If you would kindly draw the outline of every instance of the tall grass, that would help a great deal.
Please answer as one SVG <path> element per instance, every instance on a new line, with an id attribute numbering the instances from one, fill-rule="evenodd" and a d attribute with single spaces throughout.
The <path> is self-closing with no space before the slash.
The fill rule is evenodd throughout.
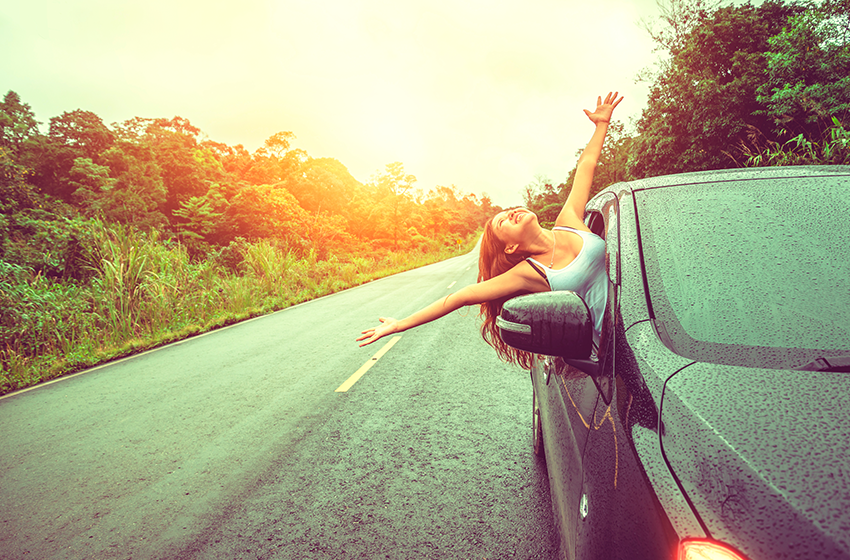
<path id="1" fill-rule="evenodd" d="M 476 238 L 472 236 L 461 245 L 431 241 L 416 249 L 400 252 L 383 252 L 379 256 L 333 255 L 321 261 L 312 250 L 298 256 L 283 243 L 267 240 L 244 244 L 241 263 L 234 269 L 212 256 L 203 261 L 192 260 L 183 246 L 162 241 L 156 232 L 142 233 L 128 226 L 92 224 L 92 242 L 84 258 L 88 281 L 50 280 L 31 268 L 0 261 L 0 395 L 81 369 L 354 286 L 387 275 L 442 260 L 471 250 Z"/>
<path id="2" fill-rule="evenodd" d="M 754 131 L 751 143 L 743 145 L 744 151 L 748 158 L 744 164 L 748 167 L 806 165 L 845 165 L 850 164 L 850 132 L 836 117 L 832 117 L 828 133 L 820 142 L 814 142 L 801 133 L 782 144 L 773 141 L 762 144 Z"/>

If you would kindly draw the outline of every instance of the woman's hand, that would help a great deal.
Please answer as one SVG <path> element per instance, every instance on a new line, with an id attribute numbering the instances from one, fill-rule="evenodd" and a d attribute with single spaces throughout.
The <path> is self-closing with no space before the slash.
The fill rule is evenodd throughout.
<path id="1" fill-rule="evenodd" d="M 605 101 L 603 103 L 601 96 L 598 97 L 596 110 L 592 113 L 588 110 L 584 110 L 585 113 L 594 124 L 598 124 L 602 122 L 610 122 L 614 108 L 621 102 L 623 98 L 622 96 L 617 99 L 618 92 L 610 93 L 605 97 Z"/>
<path id="2" fill-rule="evenodd" d="M 360 341 L 364 341 L 359 346 L 364 346 L 372 343 L 385 336 L 398 332 L 398 322 L 396 319 L 388 317 L 382 317 L 379 319 L 382 325 L 365 330 L 360 333 L 363 335 L 355 340 Z"/>

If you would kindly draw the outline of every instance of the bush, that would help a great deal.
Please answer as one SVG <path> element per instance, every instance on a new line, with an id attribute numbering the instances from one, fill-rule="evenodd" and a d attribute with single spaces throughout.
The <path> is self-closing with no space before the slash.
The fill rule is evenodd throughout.
<path id="1" fill-rule="evenodd" d="M 69 219 L 41 209 L 27 209 L 15 214 L 4 216 L 0 228 L 0 258 L 9 263 L 17 264 L 31 269 L 37 273 L 53 279 L 70 279 L 84 281 L 91 277 L 91 271 L 86 268 L 83 259 L 85 252 L 90 249 L 94 241 L 91 234 L 91 222 L 80 219 Z"/>
<path id="2" fill-rule="evenodd" d="M 161 240 L 157 231 L 141 232 L 128 225 L 107 225 L 97 221 L 40 220 L 29 214 L 25 220 L 17 217 L 13 228 L 0 219 L 0 226 L 20 232 L 26 229 L 30 239 L 47 238 L 50 234 L 83 240 L 72 260 L 68 249 L 41 256 L 19 250 L 14 256 L 37 266 L 0 260 L 0 394 L 103 362 L 357 285 L 379 277 L 435 262 L 472 249 L 476 235 L 460 245 L 456 236 L 428 240 L 419 250 L 391 252 L 385 249 L 363 256 L 349 251 L 320 260 L 313 248 L 299 255 L 282 240 L 263 240 L 252 243 L 240 238 L 202 260 L 192 260 L 185 245 Z M 64 278 L 57 272 L 72 263 L 76 279 Z M 21 249 L 11 235 L 13 249 Z M 50 248 L 46 241 L 38 247 Z"/>

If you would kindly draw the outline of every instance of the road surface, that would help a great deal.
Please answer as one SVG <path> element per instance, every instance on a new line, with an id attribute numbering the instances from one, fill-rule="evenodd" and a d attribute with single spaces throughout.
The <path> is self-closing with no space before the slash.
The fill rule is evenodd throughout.
<path id="1" fill-rule="evenodd" d="M 402 317 L 476 279 L 477 252 L 397 275 L 178 343 L 0 399 L 0 557 L 7 559 L 258 559 L 433 558 L 446 559 L 555 558 L 558 551 L 545 468 L 530 452 L 531 388 L 526 371 L 500 362 L 478 333 L 477 309 L 470 308 L 402 334 L 378 360 L 372 360 L 388 339 L 360 349 L 354 339 L 382 315 Z M 336 390 L 369 362 L 371 366 L 345 393 Z"/>

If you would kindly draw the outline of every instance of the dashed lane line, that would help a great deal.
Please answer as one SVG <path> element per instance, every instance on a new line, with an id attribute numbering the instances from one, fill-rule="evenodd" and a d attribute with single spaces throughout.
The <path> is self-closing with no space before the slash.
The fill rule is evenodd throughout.
<path id="1" fill-rule="evenodd" d="M 395 336 L 387 342 L 370 360 L 365 363 L 340 386 L 334 392 L 346 392 L 393 346 L 402 336 Z"/>

